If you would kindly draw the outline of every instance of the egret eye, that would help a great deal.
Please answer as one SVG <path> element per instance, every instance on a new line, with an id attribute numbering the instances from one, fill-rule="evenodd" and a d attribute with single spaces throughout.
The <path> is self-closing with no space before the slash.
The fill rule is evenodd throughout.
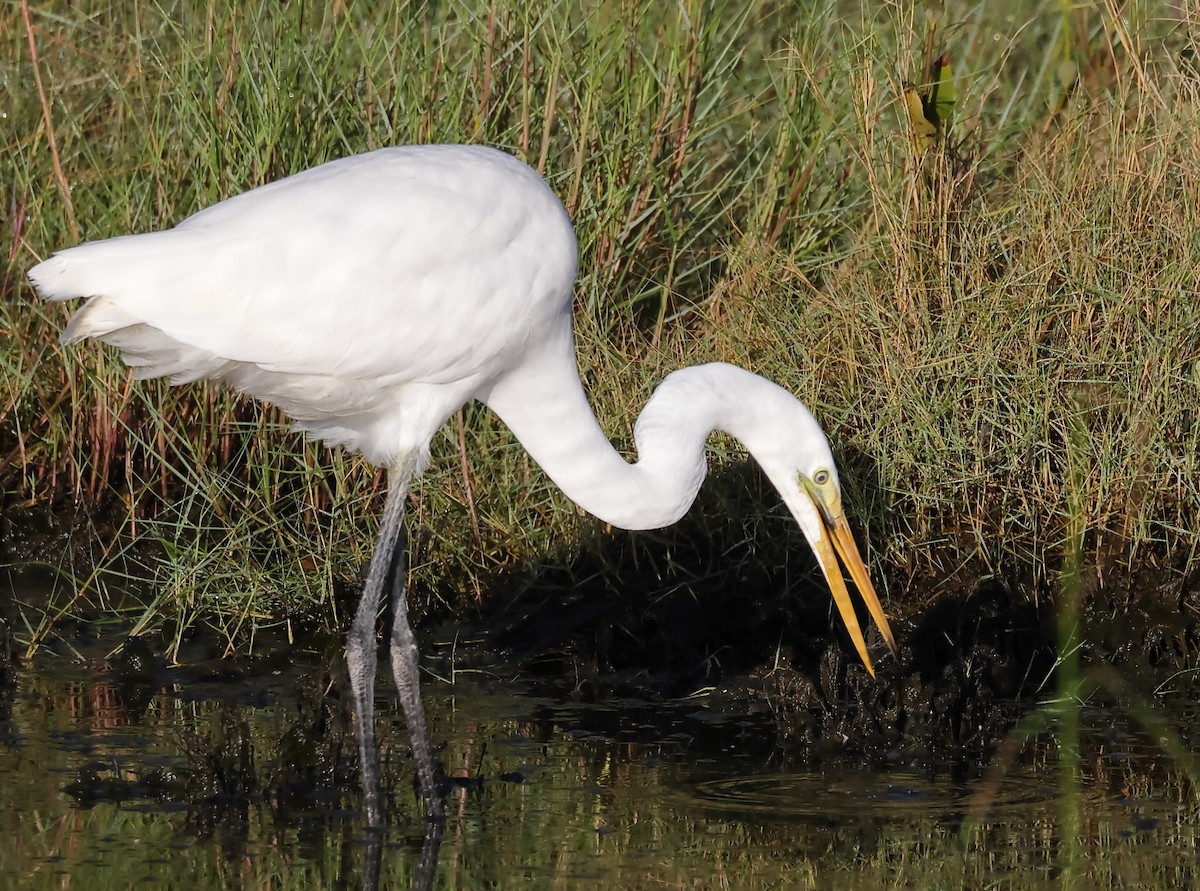
<path id="1" fill-rule="evenodd" d="M 813 477 L 813 482 L 818 486 L 825 486 L 830 481 L 830 475 L 829 471 L 825 469 L 821 469 L 816 472 Z"/>

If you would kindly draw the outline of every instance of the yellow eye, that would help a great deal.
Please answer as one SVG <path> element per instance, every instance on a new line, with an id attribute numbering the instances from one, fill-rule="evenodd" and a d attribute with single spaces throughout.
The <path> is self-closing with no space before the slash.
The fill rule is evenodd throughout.
<path id="1" fill-rule="evenodd" d="M 818 486 L 824 486 L 830 481 L 830 474 L 828 470 L 822 469 L 816 472 L 813 477 L 813 482 Z"/>

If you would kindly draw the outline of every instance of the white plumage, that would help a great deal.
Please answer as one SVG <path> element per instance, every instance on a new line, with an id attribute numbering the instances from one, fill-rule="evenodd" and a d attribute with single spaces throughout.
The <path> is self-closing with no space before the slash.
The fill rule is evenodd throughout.
<path id="1" fill-rule="evenodd" d="M 312 436 L 356 450 L 392 472 L 388 506 L 347 649 L 355 691 L 368 821 L 381 825 L 372 725 L 375 615 L 401 525 L 405 492 L 427 458 L 429 442 L 440 425 L 467 400 L 480 399 L 497 413 L 555 482 L 583 508 L 621 528 L 652 528 L 676 521 L 690 507 L 706 472 L 704 442 L 712 430 L 725 430 L 743 443 L 772 480 L 813 548 L 859 654 L 871 666 L 834 552 L 839 551 L 889 646 L 893 638 L 842 513 L 838 475 L 826 438 L 807 408 L 779 386 L 734 366 L 716 363 L 675 371 L 663 381 L 635 423 L 638 462 L 626 463 L 605 438 L 587 402 L 576 368 L 570 314 L 578 251 L 570 220 L 557 197 L 535 171 L 503 152 L 479 146 L 413 146 L 390 148 L 334 161 L 221 202 L 164 231 L 88 243 L 59 252 L 28 273 L 41 294 L 51 300 L 87 297 L 62 334 L 65 343 L 91 337 L 115 345 L 139 378 L 167 376 L 174 384 L 209 378 L 279 406 Z M 416 678 L 416 653 L 400 593 L 391 653 L 429 813 L 442 814 L 436 776 Z"/>
<path id="2" fill-rule="evenodd" d="M 545 337 L 562 326 L 562 298 L 575 278 L 575 238 L 558 198 L 533 171 L 507 154 L 478 146 L 419 146 L 387 149 L 335 161 L 221 202 L 168 230 L 89 243 L 59 253 L 29 272 L 40 292 L 50 300 L 91 297 L 64 331 L 64 343 L 94 336 L 118 347 L 139 378 L 167 376 L 176 384 L 209 377 L 276 404 L 316 437 L 361 451 L 374 463 L 388 466 L 406 446 L 404 432 L 420 440 L 445 417 L 395 424 L 396 412 L 450 415 L 478 385 L 522 360 L 522 344 L 511 335 L 518 326 L 531 337 Z M 447 387 L 442 406 L 430 412 L 427 384 Z"/>

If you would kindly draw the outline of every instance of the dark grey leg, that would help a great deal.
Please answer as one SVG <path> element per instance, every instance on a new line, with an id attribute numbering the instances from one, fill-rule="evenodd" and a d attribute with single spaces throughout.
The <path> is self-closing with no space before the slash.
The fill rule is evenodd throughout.
<path id="1" fill-rule="evenodd" d="M 354 703 L 367 823 L 370 828 L 382 828 L 384 824 L 381 811 L 378 755 L 374 731 L 374 689 L 377 665 L 375 628 L 379 604 L 402 515 L 407 486 L 390 486 L 375 548 L 357 610 L 347 639 L 346 656 Z"/>
<path id="2" fill-rule="evenodd" d="M 391 604 L 393 617 L 390 644 L 390 655 L 400 704 L 404 713 L 417 770 L 419 785 L 427 816 L 432 821 L 441 821 L 444 816 L 444 806 L 440 785 L 440 772 L 435 761 L 419 684 L 419 655 L 415 639 L 407 618 L 406 582 L 407 578 L 407 537 L 401 528 L 392 560 Z"/>
<path id="3" fill-rule="evenodd" d="M 428 817 L 441 818 L 444 810 L 436 788 L 431 741 L 420 696 L 415 639 L 408 625 L 403 582 L 404 555 L 397 556 L 403 522 L 404 506 L 415 463 L 412 457 L 404 457 L 390 475 L 389 490 L 375 548 L 360 601 L 347 639 L 346 656 L 354 701 L 367 823 L 373 829 L 383 828 L 377 746 L 374 731 L 374 685 L 377 665 L 375 627 L 380 600 L 391 569 L 398 575 L 392 592 L 394 614 L 391 649 L 394 669 L 417 766 L 418 776 Z"/>

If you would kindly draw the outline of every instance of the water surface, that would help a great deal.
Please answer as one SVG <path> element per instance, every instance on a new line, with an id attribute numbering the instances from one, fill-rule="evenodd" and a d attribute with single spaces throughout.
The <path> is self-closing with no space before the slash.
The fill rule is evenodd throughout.
<path id="1" fill-rule="evenodd" d="M 1051 736 L 1026 745 L 989 787 L 982 766 L 930 762 L 915 752 L 885 752 L 871 763 L 791 749 L 775 736 L 769 717 L 717 713 L 705 697 L 673 702 L 551 700 L 530 695 L 516 678 L 477 672 L 425 683 L 433 732 L 448 774 L 465 779 L 450 792 L 447 821 L 431 880 L 436 888 L 690 888 L 1059 887 L 1064 863 L 1056 746 Z M 249 663 L 214 658 L 181 669 L 115 667 L 97 640 L 39 657 L 15 670 L 0 701 L 0 888 L 357 889 L 368 853 L 358 807 L 355 753 L 346 711 L 326 688 L 335 653 L 286 650 Z M 1198 878 L 1197 815 L 1188 787 L 1169 762 L 1116 712 L 1086 711 L 1080 860 L 1070 875 L 1082 887 L 1195 887 Z M 393 792 L 380 866 L 382 887 L 408 888 L 422 853 L 424 826 L 412 787 L 402 720 L 380 684 L 380 724 L 383 773 Z M 963 832 L 964 817 L 974 807 L 983 819 Z"/>

